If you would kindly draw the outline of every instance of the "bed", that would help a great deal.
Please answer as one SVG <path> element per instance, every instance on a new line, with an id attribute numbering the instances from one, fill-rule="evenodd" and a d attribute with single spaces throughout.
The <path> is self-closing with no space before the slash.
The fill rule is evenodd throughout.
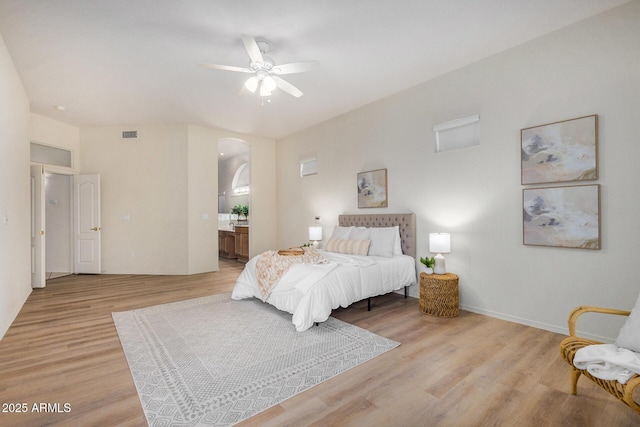
<path id="1" fill-rule="evenodd" d="M 415 213 L 403 214 L 371 214 L 367 215 L 345 214 L 338 217 L 338 225 L 332 232 L 333 239 L 327 239 L 325 250 L 316 251 L 323 261 L 315 264 L 297 264 L 290 267 L 273 285 L 268 294 L 264 294 L 258 277 L 264 278 L 263 269 L 257 269 L 258 262 L 264 267 L 265 257 L 273 254 L 264 253 L 249 260 L 233 288 L 232 299 L 258 298 L 281 310 L 292 314 L 292 322 L 297 331 L 304 331 L 316 323 L 326 321 L 334 308 L 347 307 L 355 302 L 405 288 L 405 298 L 408 286 L 416 283 Z M 359 254 L 344 253 L 341 249 L 368 240 L 362 236 L 369 237 L 370 244 L 365 256 L 361 249 Z M 389 249 L 391 228 L 396 236 L 390 253 Z"/>

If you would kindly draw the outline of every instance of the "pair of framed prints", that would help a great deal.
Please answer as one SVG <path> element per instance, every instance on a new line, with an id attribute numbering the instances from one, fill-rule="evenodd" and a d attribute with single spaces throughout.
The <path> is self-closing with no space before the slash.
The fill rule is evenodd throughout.
<path id="1" fill-rule="evenodd" d="M 521 185 L 546 185 L 542 187 L 523 189 L 523 244 L 528 245 L 591 249 L 601 249 L 600 230 L 600 184 L 584 185 L 583 181 L 594 181 L 598 179 L 598 119 L 597 114 L 528 128 L 521 130 Z M 557 185 L 562 183 L 573 183 L 566 185 Z"/>

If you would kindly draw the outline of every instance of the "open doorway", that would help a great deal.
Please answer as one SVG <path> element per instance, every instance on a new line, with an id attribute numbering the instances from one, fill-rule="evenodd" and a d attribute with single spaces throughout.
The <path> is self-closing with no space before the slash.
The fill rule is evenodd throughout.
<path id="1" fill-rule="evenodd" d="M 235 138 L 223 138 L 218 141 L 219 154 L 218 159 L 218 223 L 219 257 L 237 260 L 243 262 L 248 261 L 249 252 L 251 199 L 250 172 L 251 166 L 250 144 L 243 140 Z"/>
<path id="2" fill-rule="evenodd" d="M 45 246 L 45 276 L 47 280 L 72 274 L 73 270 L 72 212 L 72 176 L 52 173 L 45 173 L 45 230 L 47 230 Z"/>
<path id="3" fill-rule="evenodd" d="M 72 185 L 73 179 L 71 175 L 53 173 L 46 171 L 45 165 L 31 165 L 31 284 L 33 288 L 42 288 L 46 286 L 47 280 L 67 275 L 73 273 L 72 222 L 73 215 L 72 200 Z"/>
<path id="4" fill-rule="evenodd" d="M 46 280 L 74 273 L 97 274 L 101 273 L 101 255 L 100 198 L 100 175 L 68 175 L 47 171 L 45 165 L 31 165 L 31 284 L 33 288 L 42 288 L 46 286 Z"/>
<path id="5" fill-rule="evenodd" d="M 74 273 L 100 274 L 101 270 L 100 183 L 100 176 L 93 174 L 78 174 L 73 168 L 73 152 L 69 150 L 31 141 L 30 145 L 31 153 L 31 284 L 33 288 L 45 288 L 46 280 Z"/>

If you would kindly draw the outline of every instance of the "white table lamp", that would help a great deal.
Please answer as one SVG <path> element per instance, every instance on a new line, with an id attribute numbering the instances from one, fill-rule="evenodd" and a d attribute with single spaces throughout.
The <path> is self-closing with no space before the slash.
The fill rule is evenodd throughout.
<path id="1" fill-rule="evenodd" d="M 322 239 L 322 226 L 316 225 L 314 226 L 310 226 L 309 229 L 309 240 L 313 242 L 313 247 L 316 248 L 318 247 L 319 243 Z"/>
<path id="2" fill-rule="evenodd" d="M 429 252 L 438 254 L 435 257 L 434 274 L 446 274 L 445 258 L 442 254 L 451 252 L 450 247 L 450 233 L 429 233 Z"/>

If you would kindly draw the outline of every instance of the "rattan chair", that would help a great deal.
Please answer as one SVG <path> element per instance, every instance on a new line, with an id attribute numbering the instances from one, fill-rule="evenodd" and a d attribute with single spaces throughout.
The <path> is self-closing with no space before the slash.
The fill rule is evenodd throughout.
<path id="1" fill-rule="evenodd" d="M 581 375 L 585 376 L 631 408 L 640 415 L 640 404 L 634 400 L 634 391 L 640 384 L 640 375 L 634 375 L 626 384 L 622 384 L 615 380 L 603 380 L 595 377 L 585 370 L 578 369 L 574 366 L 573 361 L 576 353 L 579 349 L 589 345 L 598 344 L 603 344 L 597 341 L 581 338 L 576 336 L 576 323 L 579 316 L 588 312 L 628 316 L 630 313 L 629 311 L 587 306 L 580 306 L 573 310 L 569 317 L 568 322 L 570 336 L 564 339 L 560 345 L 560 352 L 571 367 L 572 394 L 577 395 L 577 382 Z"/>

